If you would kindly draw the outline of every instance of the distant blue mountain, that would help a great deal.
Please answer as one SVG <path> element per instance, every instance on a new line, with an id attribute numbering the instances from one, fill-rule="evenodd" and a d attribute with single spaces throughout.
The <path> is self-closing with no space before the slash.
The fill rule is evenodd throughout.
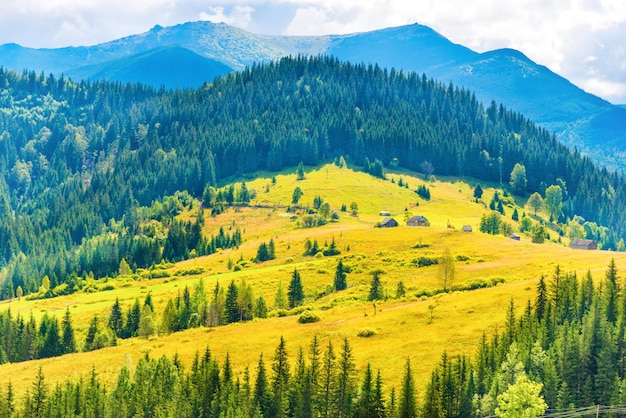
<path id="1" fill-rule="evenodd" d="M 556 133 L 563 142 L 580 150 L 610 168 L 626 169 L 626 115 L 626 107 L 612 105 L 606 101 L 582 90 L 545 67 L 537 64 L 518 51 L 510 49 L 495 50 L 480 54 L 450 41 L 430 28 L 417 24 L 356 34 L 300 37 L 256 35 L 228 25 L 201 21 L 166 27 L 156 26 L 148 32 L 93 46 L 52 49 L 32 49 L 10 44 L 0 46 L 0 65 L 20 71 L 26 69 L 44 73 L 65 74 L 75 79 L 107 79 L 128 82 L 139 82 L 166 88 L 186 87 L 195 88 L 219 75 L 244 68 L 256 62 L 265 62 L 296 54 L 329 54 L 343 60 L 375 64 L 385 68 L 423 73 L 446 84 L 450 82 L 475 92 L 477 98 L 487 105 L 493 100 L 525 115 L 542 126 Z"/>
<path id="2" fill-rule="evenodd" d="M 203 57 L 187 49 L 177 46 L 157 48 L 126 57 L 74 69 L 68 71 L 67 75 L 73 79 L 103 79 L 127 83 L 143 83 L 158 87 L 162 86 L 168 89 L 184 88 L 194 86 L 200 86 L 205 82 L 232 71 L 233 69 L 218 61 Z"/>

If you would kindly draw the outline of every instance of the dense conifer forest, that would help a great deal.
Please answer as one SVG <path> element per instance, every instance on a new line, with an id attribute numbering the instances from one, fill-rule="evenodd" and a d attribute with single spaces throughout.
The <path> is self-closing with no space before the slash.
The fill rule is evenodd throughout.
<path id="1" fill-rule="evenodd" d="M 516 193 L 544 192 L 552 184 L 564 185 L 563 217 L 571 218 L 575 215 L 611 228 L 603 248 L 615 248 L 618 240 L 626 235 L 626 189 L 622 177 L 595 167 L 589 159 L 563 146 L 551 134 L 494 102 L 485 107 L 469 92 L 419 76 L 371 66 L 350 64 L 326 57 L 297 57 L 251 68 L 219 78 L 197 90 L 162 91 L 138 85 L 103 82 L 73 82 L 65 78 L 0 70 L 0 265 L 3 269 L 2 296 L 7 298 L 39 291 L 46 275 L 54 288 L 66 284 L 65 291 L 71 292 L 91 273 L 97 277 L 116 274 L 123 259 L 133 268 L 147 267 L 163 259 L 173 261 L 185 258 L 189 253 L 204 254 L 241 241 L 241 233 L 224 231 L 217 243 L 198 236 L 198 225 L 179 223 L 172 218 L 194 198 L 200 199 L 209 186 L 217 189 L 226 179 L 263 169 L 275 171 L 302 163 L 312 165 L 342 156 L 352 163 L 370 169 L 393 163 L 404 168 L 423 172 L 425 167 L 436 175 L 471 176 L 484 181 L 505 182 L 517 163 L 525 166 L 527 182 Z"/>

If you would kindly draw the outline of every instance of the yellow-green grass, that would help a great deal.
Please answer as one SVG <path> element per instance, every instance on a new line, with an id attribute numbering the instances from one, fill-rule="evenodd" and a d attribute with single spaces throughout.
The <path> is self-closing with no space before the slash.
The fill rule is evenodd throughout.
<path id="1" fill-rule="evenodd" d="M 231 208 L 214 219 L 206 214 L 205 234 L 216 234 L 220 226 L 228 230 L 239 226 L 246 240 L 239 248 L 185 261 L 168 268 L 170 274 L 193 267 L 203 267 L 204 274 L 150 280 L 125 278 L 108 279 L 115 289 L 93 293 L 82 293 L 45 300 L 14 300 L 0 304 L 0 309 L 11 309 L 13 314 L 41 316 L 45 312 L 60 317 L 69 307 L 80 342 L 92 317 L 97 315 L 106 320 L 114 300 L 118 297 L 125 309 L 137 298 L 143 299 L 150 291 L 157 313 L 162 312 L 166 303 L 186 286 L 194 287 L 201 278 L 209 294 L 218 281 L 222 286 L 244 279 L 252 286 L 255 296 L 263 295 L 271 307 L 278 282 L 286 289 L 293 269 L 300 271 L 306 294 L 305 304 L 322 315 L 322 322 L 298 325 L 296 316 L 258 320 L 211 329 L 201 328 L 165 336 L 119 341 L 119 346 L 88 353 L 79 353 L 51 359 L 0 366 L 0 385 L 13 381 L 18 391 L 24 391 L 40 364 L 48 380 L 55 381 L 73 375 L 85 375 L 95 365 L 99 373 L 110 381 L 123 364 L 136 364 L 137 359 L 148 351 L 154 356 L 178 354 L 187 365 L 197 349 L 202 351 L 206 345 L 221 359 L 228 350 L 235 369 L 240 372 L 248 365 L 253 370 L 261 350 L 270 358 L 280 336 L 284 336 L 294 360 L 297 346 L 307 347 L 313 335 L 319 335 L 323 345 L 331 337 L 337 351 L 344 336 L 350 337 L 359 370 L 370 360 L 374 368 L 380 368 L 388 385 L 399 381 L 406 357 L 411 357 L 419 388 L 424 389 L 430 372 L 445 348 L 450 354 L 473 354 L 482 331 L 492 333 L 502 322 L 509 299 L 513 298 L 519 309 L 533 297 L 537 279 L 542 275 L 550 276 L 558 263 L 563 271 L 582 274 L 590 269 L 596 278 L 601 278 L 611 258 L 615 258 L 618 268 L 626 265 L 626 254 L 597 251 L 577 251 L 553 243 L 533 244 L 523 235 L 521 243 L 502 236 L 460 232 L 460 228 L 468 223 L 478 232 L 480 217 L 488 211 L 485 204 L 473 202 L 473 186 L 455 180 L 427 182 L 406 172 L 392 175 L 396 184 L 353 171 L 329 165 L 307 172 L 305 180 L 297 181 L 294 174 L 277 174 L 275 183 L 265 192 L 269 177 L 246 182 L 258 192 L 250 207 Z M 441 287 L 437 266 L 418 268 L 411 261 L 421 256 L 438 258 L 446 248 L 468 260 L 456 262 L 456 284 L 476 279 L 505 278 L 505 283 L 493 288 L 439 295 L 431 298 L 416 298 L 415 293 Z M 311 205 L 315 195 L 320 195 L 336 209 L 355 201 L 360 209 L 357 218 L 341 211 L 341 221 L 312 229 L 301 229 L 285 211 L 296 185 L 305 192 L 300 205 Z M 407 289 L 406 298 L 377 303 L 378 312 L 367 299 L 372 270 L 383 270 L 382 280 L 388 295 L 393 298 L 398 281 L 402 281 Z M 306 239 L 330 242 L 333 238 L 343 253 L 334 257 L 310 257 L 302 255 Z M 353 270 L 348 275 L 349 289 L 316 299 L 331 284 L 338 258 Z M 252 262 L 259 244 L 272 238 L 275 242 L 277 259 L 259 264 Z M 412 214 L 424 214 L 431 222 L 431 228 L 404 226 L 405 209 Z M 381 210 L 388 210 L 401 224 L 396 228 L 374 228 Z M 413 190 L 420 184 L 427 184 L 431 192 L 431 201 L 420 200 Z M 241 258 L 247 261 L 241 271 L 228 271 L 228 259 L 235 263 Z M 372 328 L 377 334 L 369 338 L 357 337 L 358 331 Z M 409 190 L 396 185 L 400 177 L 411 186 Z M 187 219 L 195 215 L 195 210 L 181 216 Z M 486 188 L 486 196 L 492 195 L 494 190 Z M 434 317 L 430 324 L 431 305 Z M 414 248 L 419 243 L 427 247 Z"/>

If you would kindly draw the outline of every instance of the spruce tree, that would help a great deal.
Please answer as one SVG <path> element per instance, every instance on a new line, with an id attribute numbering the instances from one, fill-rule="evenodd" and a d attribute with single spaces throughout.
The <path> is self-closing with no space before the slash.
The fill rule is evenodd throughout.
<path id="1" fill-rule="evenodd" d="M 292 308 L 302 305 L 304 298 L 304 293 L 300 275 L 298 271 L 294 269 L 290 283 L 288 289 L 287 295 L 288 299 L 289 307 Z"/>
<path id="2" fill-rule="evenodd" d="M 370 289 L 368 299 L 369 301 L 373 301 L 383 299 L 383 287 L 380 278 L 381 272 L 380 270 L 376 270 L 371 272 L 372 278 L 370 285 Z"/>
<path id="3" fill-rule="evenodd" d="M 335 399 L 338 417 L 350 417 L 352 414 L 352 406 L 353 400 L 356 394 L 354 378 L 355 370 L 354 357 L 353 359 L 352 349 L 349 344 L 347 336 L 344 340 L 341 353 L 340 353 L 337 366 L 338 368 Z"/>
<path id="4" fill-rule="evenodd" d="M 224 306 L 226 323 L 231 323 L 240 321 L 241 317 L 238 302 L 238 288 L 234 281 L 235 280 L 231 280 L 226 294 L 225 307 Z"/>
<path id="5" fill-rule="evenodd" d="M 290 376 L 290 368 L 288 360 L 288 356 L 286 348 L 286 344 L 284 338 L 281 336 L 279 344 L 275 351 L 274 360 L 272 364 L 272 368 L 274 375 L 272 382 L 273 402 L 273 417 L 286 417 L 288 413 L 288 396 Z"/>
<path id="6" fill-rule="evenodd" d="M 373 412 L 375 408 L 374 403 L 375 390 L 373 376 L 370 363 L 368 362 L 365 369 L 361 386 L 355 408 L 355 417 L 360 418 L 368 418 L 373 416 Z"/>
<path id="7" fill-rule="evenodd" d="M 84 351 L 93 351 L 94 347 L 95 338 L 99 328 L 98 321 L 98 317 L 94 316 L 91 321 L 85 338 L 84 347 Z"/>
<path id="8" fill-rule="evenodd" d="M 341 260 L 339 260 L 337 265 L 336 267 L 334 279 L 334 286 L 336 291 L 344 290 L 347 288 L 346 275 L 345 271 L 344 270 L 343 264 Z"/>
<path id="9" fill-rule="evenodd" d="M 272 408 L 272 397 L 267 378 L 265 364 L 264 366 L 263 355 L 261 352 L 259 359 L 257 369 L 257 373 L 254 390 L 254 404 L 260 409 L 262 416 L 266 417 L 271 416 Z"/>
<path id="10" fill-rule="evenodd" d="M 482 198 L 483 192 L 483 190 L 480 184 L 477 184 L 477 185 L 474 190 L 473 195 L 476 200 Z"/>
<path id="11" fill-rule="evenodd" d="M 111 328 L 117 337 L 122 337 L 124 327 L 123 316 L 118 297 L 116 300 L 111 309 L 111 313 L 109 317 L 108 324 L 109 328 Z"/>
<path id="12" fill-rule="evenodd" d="M 62 325 L 63 329 L 63 338 L 62 336 L 63 352 L 66 353 L 71 353 L 76 352 L 76 346 L 73 327 L 71 321 L 70 312 L 68 307 L 65 314 Z"/>
<path id="13" fill-rule="evenodd" d="M 320 395 L 318 405 L 318 415 L 324 418 L 330 418 L 336 416 L 333 400 L 333 395 L 335 391 L 336 361 L 336 357 L 331 340 L 329 339 L 321 367 L 320 384 Z"/>
<path id="14" fill-rule="evenodd" d="M 27 416 L 34 418 L 41 418 L 45 416 L 45 408 L 48 395 L 48 387 L 45 382 L 45 380 L 41 366 L 40 365 L 35 380 L 32 385 L 32 394 L 30 397 L 30 407 L 25 411 Z"/>
<path id="15" fill-rule="evenodd" d="M 417 406 L 415 390 L 415 386 L 411 370 L 410 360 L 408 357 L 405 366 L 405 370 L 398 408 L 398 418 L 417 418 Z"/>

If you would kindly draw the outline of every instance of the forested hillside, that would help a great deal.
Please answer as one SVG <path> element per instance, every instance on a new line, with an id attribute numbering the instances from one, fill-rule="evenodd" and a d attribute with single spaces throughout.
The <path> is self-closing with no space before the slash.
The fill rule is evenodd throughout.
<path id="1" fill-rule="evenodd" d="M 79 276 L 113 274 L 123 257 L 134 267 L 146 267 L 162 258 L 175 259 L 180 255 L 165 248 L 173 233 L 184 229 L 197 240 L 186 242 L 182 252 L 210 253 L 211 245 L 192 231 L 198 226 L 171 221 L 192 197 L 199 198 L 207 186 L 218 186 L 221 180 L 263 169 L 273 171 L 302 163 L 312 165 L 341 155 L 356 166 L 375 161 L 442 175 L 470 176 L 487 181 L 505 182 L 516 163 L 525 165 L 527 182 L 517 193 L 540 191 L 557 182 L 566 188 L 562 217 L 580 216 L 611 228 L 614 233 L 605 248 L 613 248 L 618 237 L 626 236 L 626 197 L 623 179 L 595 167 L 589 160 L 565 148 L 556 139 L 521 116 L 493 103 L 484 109 L 471 92 L 440 84 L 423 76 L 340 62 L 332 58 L 308 58 L 298 57 L 252 68 L 220 78 L 198 90 L 160 91 L 141 86 L 102 82 L 72 83 L 69 79 L 0 70 L 0 263 L 3 267 L 3 297 L 37 291 L 46 275 L 54 286 L 67 282 L 69 291 Z M 155 228 L 151 220 L 159 222 L 164 228 Z"/>

